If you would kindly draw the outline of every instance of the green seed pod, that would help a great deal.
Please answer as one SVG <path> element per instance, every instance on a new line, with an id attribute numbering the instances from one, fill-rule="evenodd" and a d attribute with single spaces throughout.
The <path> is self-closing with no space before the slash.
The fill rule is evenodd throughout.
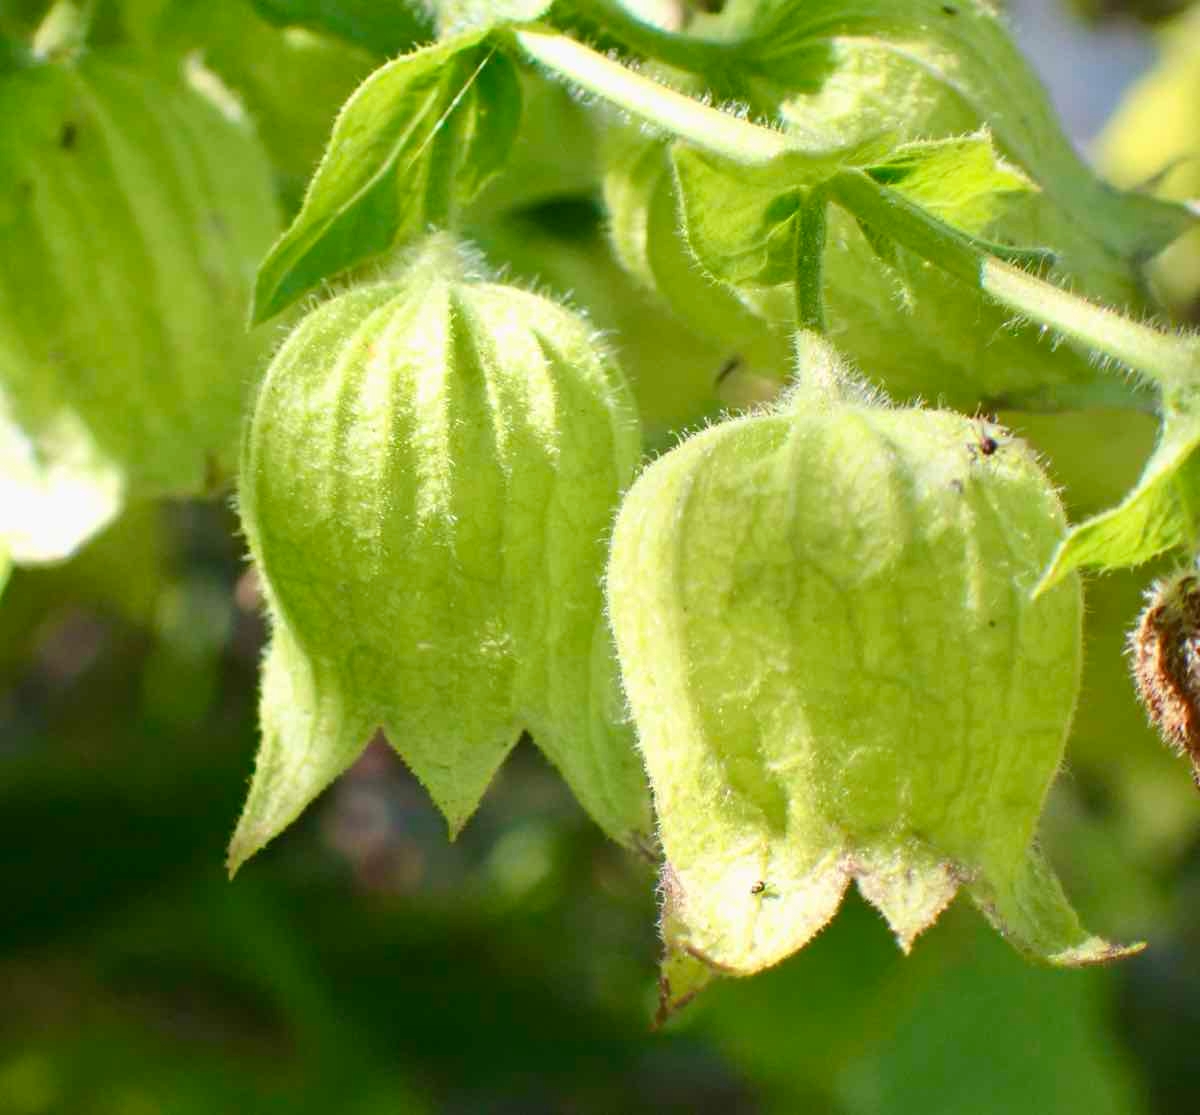
<path id="1" fill-rule="evenodd" d="M 1081 591 L 1074 579 L 1034 600 L 1031 594 L 1065 527 L 1056 495 L 1028 451 L 996 428 L 951 413 L 888 408 L 847 388 L 830 354 L 820 353 L 809 370 L 844 384 L 832 392 L 801 388 L 773 411 L 723 423 L 692 438 L 645 470 L 626 498 L 615 529 L 608 578 L 609 605 L 623 676 L 655 798 L 668 879 L 664 924 L 670 956 L 700 958 L 715 969 L 745 975 L 777 962 L 805 944 L 834 914 L 851 879 L 887 919 L 905 950 L 964 886 L 1014 946 L 1060 965 L 1107 960 L 1121 951 L 1084 933 L 1034 843 L 1036 822 L 1062 754 L 1080 679 Z"/>
<path id="2" fill-rule="evenodd" d="M 251 129 L 172 72 L 152 70 L 117 53 L 95 51 L 72 63 L 43 63 L 0 78 L 0 391 L 0 536 L 17 563 L 62 558 L 111 518 L 126 496 L 200 494 L 235 464 L 241 415 L 265 337 L 247 334 L 245 321 L 255 267 L 279 228 L 268 163 Z"/>
<path id="3" fill-rule="evenodd" d="M 647 827 L 648 797 L 630 729 L 624 722 L 603 608 L 602 575 L 612 513 L 640 458 L 636 415 L 624 377 L 581 319 L 546 298 L 474 277 L 458 249 L 438 235 L 400 279 L 356 289 L 319 307 L 295 330 L 268 369 L 245 441 L 239 508 L 269 603 L 275 630 L 264 670 L 261 749 L 249 798 L 229 855 L 235 867 L 281 830 L 358 755 L 380 726 L 457 831 L 467 820 L 506 754 L 526 729 L 564 775 L 585 808 L 615 839 L 628 840 Z"/>

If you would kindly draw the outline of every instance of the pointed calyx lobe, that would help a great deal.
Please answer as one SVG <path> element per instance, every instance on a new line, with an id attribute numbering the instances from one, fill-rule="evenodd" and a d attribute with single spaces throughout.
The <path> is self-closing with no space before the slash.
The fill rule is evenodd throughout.
<path id="1" fill-rule="evenodd" d="M 798 950 L 832 917 L 850 880 L 882 911 L 906 950 L 963 886 L 1016 947 L 1055 964 L 1106 960 L 1120 951 L 1084 933 L 1034 844 L 1036 821 L 1062 755 L 1079 681 L 1081 593 L 1075 578 L 1033 601 L 1031 591 L 1063 528 L 1062 508 L 1030 454 L 999 430 L 950 413 L 891 408 L 801 389 L 775 411 L 728 422 L 695 436 L 647 469 L 632 489 L 617 521 L 608 576 L 609 605 L 625 684 L 653 790 L 671 882 L 663 921 L 669 953 L 689 954 L 722 971 L 748 975 Z"/>
<path id="2" fill-rule="evenodd" d="M 264 668 L 261 747 L 248 802 L 229 855 L 235 866 L 280 831 L 357 756 L 380 726 L 457 831 L 467 820 L 506 754 L 526 729 L 562 772 L 587 810 L 615 838 L 629 839 L 647 824 L 643 775 L 621 712 L 604 615 L 601 582 L 607 535 L 619 494 L 631 479 L 640 452 L 636 416 L 621 372 L 579 318 L 547 299 L 474 277 L 455 244 L 436 236 L 399 280 L 361 288 L 322 305 L 298 326 L 273 362 L 258 399 L 245 444 L 240 506 L 253 557 L 263 577 L 274 633 Z"/>

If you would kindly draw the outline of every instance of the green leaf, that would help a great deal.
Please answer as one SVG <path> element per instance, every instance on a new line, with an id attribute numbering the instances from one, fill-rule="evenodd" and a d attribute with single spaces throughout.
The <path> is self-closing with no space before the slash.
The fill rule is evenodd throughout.
<path id="1" fill-rule="evenodd" d="M 7 584 L 11 571 L 11 561 L 6 547 L 0 544 L 0 595 L 3 595 L 3 591 Z"/>
<path id="2" fill-rule="evenodd" d="M 853 898 L 834 923 L 798 957 L 749 981 L 723 981 L 706 995 L 691 1028 L 715 1040 L 724 1057 L 750 1079 L 766 1082 L 769 1112 L 837 1112 L 841 1115 L 1007 1115 L 1028 1109 L 1042 1115 L 1147 1115 L 1133 1067 L 1115 1053 L 1111 1024 L 1113 973 L 1100 970 L 1076 971 L 1068 979 L 1053 969 L 1027 964 L 962 907 L 951 910 L 916 951 L 905 959 L 890 948 L 875 912 Z"/>
<path id="3" fill-rule="evenodd" d="M 1009 248 L 980 239 L 987 217 L 1032 187 L 998 159 L 985 134 L 950 141 L 906 146 L 867 170 L 840 169 L 827 181 L 835 196 L 855 217 L 830 209 L 823 272 L 826 325 L 846 354 L 896 398 L 939 397 L 962 409 L 1003 403 L 1034 408 L 1106 403 L 1129 405 L 1133 389 L 1070 348 L 1051 349 L 1031 330 L 1012 331 L 1007 312 L 991 304 L 979 289 L 978 260 L 981 251 L 1030 263 L 1045 263 L 1045 252 Z M 730 285 L 761 318 L 776 326 L 793 318 L 792 294 L 763 284 L 790 280 L 791 268 L 784 266 L 785 225 L 799 212 L 797 198 L 813 180 L 809 164 L 788 156 L 748 172 L 711 155 L 679 147 L 674 152 L 681 213 L 689 247 L 705 272 Z M 948 275 L 926 264 L 925 244 L 874 218 L 875 211 L 897 209 L 951 233 L 956 252 Z M 948 229 L 916 199 L 962 222 L 965 229 Z M 876 177 L 896 183 L 883 186 Z"/>
<path id="4" fill-rule="evenodd" d="M 676 144 L 672 156 L 681 202 L 681 212 L 689 245 L 706 272 L 731 285 L 771 286 L 792 281 L 795 274 L 794 244 L 797 219 L 807 201 L 811 188 L 803 183 L 803 169 L 789 160 L 782 167 L 774 163 L 765 168 L 743 168 L 712 155 Z"/>
<path id="5" fill-rule="evenodd" d="M 837 162 L 814 162 L 807 157 L 786 155 L 762 167 L 743 167 L 713 155 L 676 144 L 673 157 L 689 244 L 707 271 L 731 285 L 773 285 L 790 281 L 794 274 L 793 244 L 796 220 L 804 205 L 804 196 L 839 170 Z M 999 214 L 1006 196 L 1035 188 L 1022 174 L 1001 162 L 986 133 L 972 136 L 905 145 L 864 168 L 867 175 L 912 200 L 938 218 L 969 233 L 983 233 Z M 880 252 L 889 250 L 880 242 Z"/>
<path id="6" fill-rule="evenodd" d="M 861 169 L 873 182 L 904 198 L 916 211 L 943 222 L 971 237 L 979 251 L 1037 266 L 1053 263 L 1052 254 L 1038 250 L 1013 249 L 981 238 L 1010 207 L 1013 195 L 1037 192 L 1033 183 L 999 158 L 987 132 L 969 136 L 907 144 L 895 149 L 886 159 Z M 856 216 L 859 228 L 877 256 L 897 273 L 903 269 L 898 245 L 884 228 Z"/>
<path id="7" fill-rule="evenodd" d="M 0 389 L 0 533 L 16 564 L 61 559 L 113 516 L 124 498 L 208 495 L 235 464 L 246 390 L 269 338 L 265 331 L 246 333 L 244 317 L 254 267 L 280 227 L 268 161 L 245 118 L 231 117 L 175 75 L 131 64 L 129 53 L 95 49 L 70 66 L 44 63 L 0 80 Z"/>
<path id="8" fill-rule="evenodd" d="M 1009 262 L 1035 267 L 1052 262 L 1053 254 L 1043 249 L 1014 248 L 988 240 L 943 222 L 932 209 L 909 197 L 905 190 L 884 185 L 869 173 L 845 169 L 830 181 L 830 193 L 864 227 L 871 229 L 874 236 L 891 239 L 947 272 L 973 285 L 982 286 L 982 262 L 989 256 Z"/>
<path id="9" fill-rule="evenodd" d="M 431 23 L 420 14 L 421 6 L 408 0 L 251 0 L 251 4 L 265 19 L 282 26 L 299 26 L 334 35 L 379 55 L 386 56 L 409 50 L 416 43 L 433 37 Z"/>
<path id="10" fill-rule="evenodd" d="M 359 88 L 338 117 L 327 151 L 311 183 L 299 214 L 270 252 L 259 271 L 254 308 L 255 322 L 275 315 L 317 285 L 423 234 L 432 225 L 452 224 L 459 209 L 502 167 L 519 126 L 520 88 L 513 63 L 483 41 L 484 33 L 476 30 L 420 50 L 382 66 Z"/>
<path id="11" fill-rule="evenodd" d="M 1056 218 L 1064 227 L 1077 226 L 1071 237 L 1098 243 L 1109 267 L 1118 273 L 1146 260 L 1190 227 L 1194 219 L 1182 207 L 1141 195 L 1113 190 L 1090 170 L 1061 129 L 1046 92 L 1012 40 L 993 5 L 982 0 L 960 0 L 952 5 L 933 0 L 747 0 L 728 5 L 711 32 L 729 44 L 732 66 L 742 65 L 786 90 L 799 90 L 805 78 L 820 88 L 833 83 L 851 98 L 860 87 L 869 96 L 875 88 L 878 68 L 897 67 L 933 76 L 946 103 L 932 111 L 953 113 L 955 104 L 966 106 L 978 124 L 987 124 L 1002 151 L 1033 176 L 1055 206 Z M 900 101 L 904 115 L 913 116 L 921 106 Z"/>
<path id="12" fill-rule="evenodd" d="M 257 126 L 258 135 L 270 155 L 280 189 L 289 204 L 289 217 L 298 209 L 314 167 L 318 164 L 340 107 L 379 64 L 372 54 L 332 35 L 306 31 L 296 34 L 268 21 L 242 1 L 214 4 L 209 0 L 174 0 L 156 35 L 156 46 L 183 54 L 201 52 L 205 68 L 214 72 L 238 97 Z"/>
<path id="13" fill-rule="evenodd" d="M 1130 378 L 1113 375 L 1088 359 L 1089 351 L 1109 352 L 1150 375 L 1145 350 L 1152 350 L 1156 359 L 1168 359 L 1170 348 L 1156 332 L 1068 293 L 1008 262 L 1044 268 L 1049 255 L 1043 250 L 1011 248 L 974 236 L 945 224 L 901 193 L 856 170 L 845 170 L 830 185 L 831 194 L 861 227 L 897 244 L 894 274 L 904 285 L 907 314 L 885 309 L 877 330 L 861 329 L 844 337 L 849 351 L 866 368 L 856 346 L 866 344 L 924 394 L 942 393 L 962 409 L 961 386 L 944 378 L 949 365 L 978 385 L 983 402 L 995 408 L 1046 409 L 1113 405 L 1148 410 L 1153 399 Z M 826 263 L 830 285 L 852 306 L 868 298 L 877 307 L 880 284 L 870 276 L 871 260 L 849 240 L 842 240 L 841 259 Z M 1013 329 L 1012 311 L 1051 329 L 1075 344 L 1052 346 L 1041 342 L 1047 330 Z M 916 359 L 919 348 L 937 354 L 937 364 Z M 861 307 L 854 315 L 859 322 L 868 320 L 870 307 Z M 1131 347 L 1127 334 L 1137 334 Z M 892 351 L 880 343 L 885 336 Z"/>
<path id="14" fill-rule="evenodd" d="M 682 202 L 671 164 L 670 147 L 631 128 L 613 129 L 606 138 L 605 153 L 604 203 L 616 258 L 637 281 L 658 294 L 695 333 L 725 343 L 745 361 L 751 349 L 766 374 L 782 377 L 790 361 L 790 336 L 770 340 L 764 333 L 760 319 L 743 305 L 730 287 L 714 284 L 704 272 L 686 241 L 679 217 Z"/>
<path id="15" fill-rule="evenodd" d="M 1037 591 L 1049 588 L 1076 569 L 1087 566 L 1110 569 L 1139 565 L 1173 548 L 1194 549 L 1200 539 L 1200 413 L 1169 415 L 1163 426 L 1160 442 L 1133 491 L 1117 506 L 1074 527 L 1056 553 Z"/>
<path id="16" fill-rule="evenodd" d="M 1035 191 L 1036 187 L 1024 174 L 1001 159 L 988 133 L 984 132 L 969 136 L 907 144 L 894 150 L 886 159 L 868 166 L 865 171 L 871 178 L 900 192 L 948 224 L 970 233 L 982 234 L 1001 216 L 1011 195 Z"/>

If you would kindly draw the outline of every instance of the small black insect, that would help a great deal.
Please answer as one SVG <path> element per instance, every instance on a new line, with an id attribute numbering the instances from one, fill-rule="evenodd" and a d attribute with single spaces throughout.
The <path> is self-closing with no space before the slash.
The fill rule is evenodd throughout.
<path id="1" fill-rule="evenodd" d="M 750 892 L 753 895 L 759 895 L 764 893 L 767 888 L 767 882 L 760 880 L 751 885 Z"/>
<path id="2" fill-rule="evenodd" d="M 943 4 L 941 8 L 942 12 L 948 16 L 954 16 L 958 14 L 958 8 L 950 4 Z"/>
<path id="3" fill-rule="evenodd" d="M 978 455 L 985 457 L 991 457 L 1000 449 L 1001 443 L 989 428 L 985 420 L 977 418 L 976 438 L 973 444 L 968 447 L 972 457 Z"/>
<path id="4" fill-rule="evenodd" d="M 59 141 L 59 146 L 64 150 L 72 150 L 76 144 L 78 133 L 77 125 L 71 121 L 67 121 L 63 126 L 60 132 Z"/>

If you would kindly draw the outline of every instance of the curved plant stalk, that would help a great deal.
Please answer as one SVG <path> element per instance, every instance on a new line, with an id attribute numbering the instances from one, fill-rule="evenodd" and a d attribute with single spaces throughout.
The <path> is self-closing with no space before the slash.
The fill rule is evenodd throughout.
<path id="1" fill-rule="evenodd" d="M 1040 587 L 1047 588 L 1077 566 L 1111 568 L 1139 564 L 1170 548 L 1196 549 L 1200 528 L 1194 509 L 1200 507 L 1200 344 L 1195 337 L 1166 332 L 1072 293 L 1014 264 L 1047 259 L 1045 253 L 1016 251 L 981 240 L 950 225 L 925 208 L 857 168 L 823 166 L 792 147 L 786 134 L 709 106 L 669 88 L 558 32 L 529 28 L 511 32 L 517 44 L 529 58 L 636 119 L 706 153 L 755 169 L 756 176 L 777 170 L 781 193 L 790 180 L 807 189 L 824 179 L 826 194 L 875 236 L 908 249 L 1058 338 L 1084 346 L 1098 358 L 1126 368 L 1158 389 L 1163 426 L 1161 442 L 1137 487 L 1120 506 L 1076 527 L 1058 551 Z M 796 291 L 799 303 L 811 304 L 811 292 Z"/>

